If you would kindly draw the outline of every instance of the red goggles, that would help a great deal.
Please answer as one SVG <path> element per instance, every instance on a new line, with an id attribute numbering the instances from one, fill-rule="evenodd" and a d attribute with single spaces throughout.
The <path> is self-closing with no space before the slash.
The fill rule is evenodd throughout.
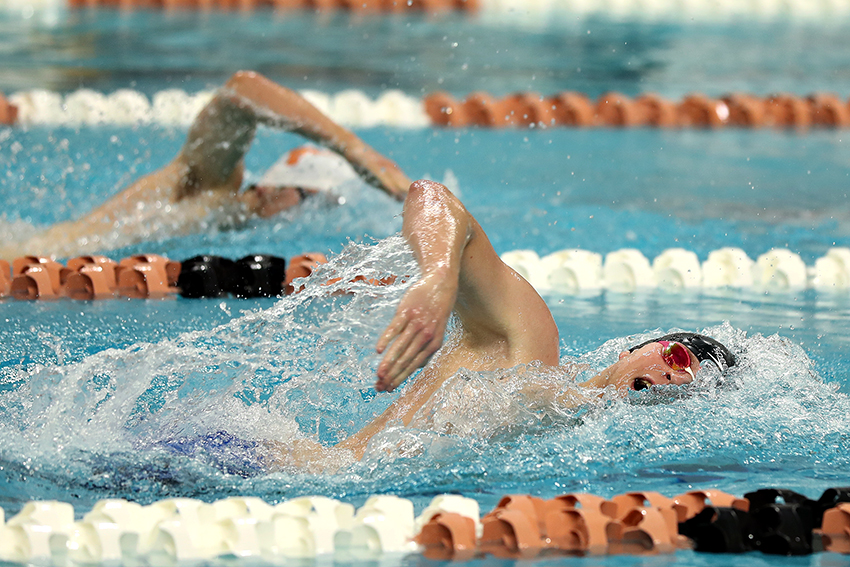
<path id="1" fill-rule="evenodd" d="M 688 373 L 693 377 L 693 372 L 691 369 L 691 353 L 685 346 L 678 342 L 658 341 L 662 345 L 661 356 L 665 363 L 672 369 L 678 371 L 684 371 Z"/>

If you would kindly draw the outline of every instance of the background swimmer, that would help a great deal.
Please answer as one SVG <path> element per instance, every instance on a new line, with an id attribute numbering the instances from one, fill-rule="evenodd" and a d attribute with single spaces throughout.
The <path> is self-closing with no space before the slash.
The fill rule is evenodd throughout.
<path id="1" fill-rule="evenodd" d="M 321 159 L 293 174 L 292 170 L 301 154 L 293 153 L 274 166 L 258 185 L 240 192 L 244 174 L 244 159 L 259 124 L 295 132 L 338 153 L 363 180 L 398 199 L 403 199 L 410 181 L 395 163 L 376 152 L 352 132 L 335 123 L 298 94 L 255 73 L 242 71 L 235 73 L 200 113 L 192 125 L 182 150 L 169 164 L 137 181 L 80 219 L 56 224 L 26 242 L 0 244 L 0 257 L 9 258 L 30 253 L 61 256 L 98 252 L 111 247 L 127 245 L 153 237 L 163 228 L 173 234 L 198 232 L 213 224 L 233 224 L 254 216 L 270 216 L 296 205 L 306 193 L 325 188 L 336 179 L 331 169 L 341 167 L 331 158 Z M 317 179 L 311 182 L 310 171 L 316 172 Z"/>
<path id="2" fill-rule="evenodd" d="M 411 185 L 404 207 L 403 234 L 412 249 L 423 275 L 404 294 L 393 318 L 377 343 L 377 351 L 384 354 L 377 370 L 376 390 L 391 392 L 419 368 L 425 367 L 406 391 L 375 420 L 334 448 L 351 450 L 360 459 L 370 439 L 390 423 L 400 422 L 407 425 L 444 383 L 462 369 L 483 372 L 532 364 L 559 367 L 559 331 L 545 302 L 528 282 L 501 261 L 478 222 L 445 186 L 429 181 L 417 181 Z M 576 389 L 553 393 L 544 383 L 530 384 L 531 394 L 573 408 L 598 396 L 600 389 L 612 387 L 621 394 L 663 384 L 684 385 L 694 380 L 702 361 L 709 361 L 722 371 L 736 363 L 734 357 L 722 344 L 710 338 L 690 333 L 676 333 L 647 342 L 620 353 L 619 360 Z M 326 449 L 303 439 L 292 446 L 278 445 L 283 464 L 307 464 Z M 442 347 L 451 314 L 457 318 L 456 330 Z"/>

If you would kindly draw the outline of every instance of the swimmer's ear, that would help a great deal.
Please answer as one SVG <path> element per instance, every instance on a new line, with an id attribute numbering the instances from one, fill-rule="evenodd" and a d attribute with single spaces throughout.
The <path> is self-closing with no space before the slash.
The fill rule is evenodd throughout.
<path id="1" fill-rule="evenodd" d="M 621 360 L 630 354 L 630 352 L 628 351 L 623 351 L 619 353 L 619 356 L 618 360 Z"/>

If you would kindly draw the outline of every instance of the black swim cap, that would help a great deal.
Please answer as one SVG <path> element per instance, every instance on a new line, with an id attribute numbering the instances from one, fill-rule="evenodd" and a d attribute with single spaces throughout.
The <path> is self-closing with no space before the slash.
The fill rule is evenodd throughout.
<path id="1" fill-rule="evenodd" d="M 713 338 L 700 334 L 688 332 L 679 332 L 665 335 L 642 343 L 629 349 L 630 353 L 648 344 L 662 341 L 677 342 L 687 347 L 696 357 L 700 362 L 708 360 L 715 364 L 721 373 L 730 367 L 736 365 L 736 359 L 729 349 Z"/>

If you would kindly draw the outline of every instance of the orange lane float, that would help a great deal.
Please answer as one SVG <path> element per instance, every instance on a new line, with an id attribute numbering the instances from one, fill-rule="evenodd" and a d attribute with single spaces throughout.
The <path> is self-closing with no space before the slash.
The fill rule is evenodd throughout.
<path id="1" fill-rule="evenodd" d="M 643 123 L 647 126 L 657 128 L 670 128 L 679 126 L 677 105 L 673 102 L 663 98 L 654 93 L 643 93 L 635 99 L 635 104 L 643 117 Z"/>
<path id="2" fill-rule="evenodd" d="M 554 119 L 553 125 L 559 126 L 580 127 L 586 127 L 593 126 L 595 122 L 595 108 L 586 95 L 576 92 L 566 91 L 558 94 L 548 99 L 552 106 L 552 115 Z"/>
<path id="3" fill-rule="evenodd" d="M 766 102 L 766 113 L 769 123 L 775 127 L 784 128 L 806 129 L 812 125 L 811 107 L 807 100 L 791 94 L 780 93 L 769 97 Z"/>
<path id="4" fill-rule="evenodd" d="M 67 267 L 61 271 L 64 293 L 70 299 L 84 300 L 100 299 L 113 296 L 117 287 L 117 277 L 118 265 L 115 261 L 103 256 L 93 256 L 76 257 L 67 262 Z"/>
<path id="5" fill-rule="evenodd" d="M 449 127 L 475 126 L 489 128 L 518 127 L 613 127 L 698 128 L 711 129 L 724 127 L 757 128 L 764 126 L 803 129 L 813 126 L 825 128 L 850 128 L 850 101 L 844 102 L 834 94 L 815 93 L 805 98 L 785 93 L 762 97 L 745 93 L 732 93 L 717 99 L 698 92 L 689 94 L 680 101 L 671 101 L 652 93 L 644 93 L 633 99 L 621 93 L 607 91 L 593 102 L 584 94 L 568 91 L 545 97 L 533 92 L 515 93 L 499 98 L 485 92 L 473 92 L 461 102 L 441 91 L 427 95 L 423 101 L 425 110 L 434 126 Z"/>
<path id="6" fill-rule="evenodd" d="M 539 125 L 548 125 L 554 123 L 553 109 L 554 105 L 540 94 L 531 92 L 511 94 L 502 100 L 502 110 L 505 114 L 505 118 L 512 126 L 521 127 L 533 127 Z"/>
<path id="7" fill-rule="evenodd" d="M 10 294 L 17 299 L 31 300 L 36 299 L 48 299 L 60 297 L 61 287 L 61 275 L 62 265 L 48 257 L 38 256 L 23 256 L 12 261 L 12 280 Z"/>
<path id="8" fill-rule="evenodd" d="M 469 123 L 464 104 L 460 103 L 449 94 L 441 91 L 428 94 L 423 101 L 424 109 L 432 124 L 436 126 L 457 128 L 467 126 Z"/>
<path id="9" fill-rule="evenodd" d="M 845 128 L 850 126 L 850 108 L 837 97 L 833 94 L 827 93 L 814 93 L 807 98 L 810 106 L 813 125 L 831 128 Z"/>
<path id="10" fill-rule="evenodd" d="M 471 559 L 476 554 L 476 531 L 474 519 L 455 513 L 443 512 L 435 515 L 423 526 L 415 541 L 424 547 L 424 557 L 435 560 L 456 560 L 463 561 Z"/>
<path id="11" fill-rule="evenodd" d="M 567 508 L 552 511 L 546 516 L 547 534 L 551 547 L 566 552 L 587 555 L 601 555 L 608 552 L 608 535 L 611 527 L 616 521 L 594 509 L 583 509 Z"/>
<path id="12" fill-rule="evenodd" d="M 545 532 L 548 539 L 548 546 L 565 552 L 592 555 L 600 555 L 608 552 L 608 533 L 617 509 L 615 504 L 600 497 L 588 494 L 565 494 L 550 500 L 545 519 Z"/>
<path id="13" fill-rule="evenodd" d="M 287 295 L 301 291 L 303 286 L 296 289 L 292 284 L 293 280 L 310 276 L 317 266 L 328 261 L 324 254 L 318 253 L 306 253 L 290 259 L 286 268 L 284 281 L 285 291 Z"/>
<path id="14" fill-rule="evenodd" d="M 156 267 L 157 270 L 161 270 L 165 275 L 168 286 L 175 286 L 179 278 L 181 267 L 180 262 L 173 261 L 163 256 L 155 254 L 138 254 L 122 259 L 119 263 L 119 272 L 125 268 L 133 268 L 138 265 L 149 264 Z"/>
<path id="15" fill-rule="evenodd" d="M 766 115 L 765 101 L 757 97 L 744 93 L 735 93 L 725 96 L 720 100 L 726 105 L 728 112 L 727 124 L 731 126 L 746 128 L 758 128 L 765 125 Z"/>
<path id="16" fill-rule="evenodd" d="M 463 104 L 465 113 L 467 117 L 469 124 L 481 127 L 499 128 L 509 126 L 510 122 L 507 117 L 507 112 L 503 105 L 502 99 L 497 98 L 485 92 L 474 92 L 466 97 Z"/>
<path id="17" fill-rule="evenodd" d="M 343 11 L 372 13 L 416 12 L 437 13 L 449 11 L 477 11 L 479 7 L 479 0 L 69 0 L 69 6 L 73 8 L 94 8 L 98 7 L 117 8 L 126 10 L 141 9 L 190 10 L 240 10 L 247 11 L 266 8 L 273 8 L 280 11 Z"/>
<path id="18" fill-rule="evenodd" d="M 846 503 L 840 503 L 834 508 L 828 510 L 824 513 L 823 518 L 822 527 L 814 530 L 814 534 L 820 538 L 824 551 L 828 551 L 845 554 L 850 554 L 850 504 Z"/>
<path id="19" fill-rule="evenodd" d="M 135 255 L 121 260 L 118 266 L 116 291 L 120 296 L 137 299 L 160 298 L 177 293 L 176 283 L 180 273 L 180 264 L 158 255 L 149 254 L 147 255 Z"/>
<path id="20" fill-rule="evenodd" d="M 694 93 L 686 96 L 678 106 L 678 112 L 680 125 L 684 127 L 709 128 L 716 128 L 722 126 L 726 123 L 728 116 L 728 109 L 725 104 L 720 101 L 699 93 Z"/>
<path id="21" fill-rule="evenodd" d="M 14 125 L 17 121 L 18 111 L 17 107 L 9 102 L 1 92 L 0 94 L 0 125 Z"/>
<path id="22" fill-rule="evenodd" d="M 482 537 L 480 541 L 480 546 L 483 551 L 497 557 L 529 559 L 535 557 L 542 548 L 540 534 L 535 522 L 536 518 L 529 517 L 523 510 L 515 509 L 496 509 L 482 519 Z"/>
<path id="23" fill-rule="evenodd" d="M 721 491 L 713 490 L 705 490 L 703 491 L 693 491 L 685 493 L 674 498 L 672 506 L 677 514 L 677 522 L 682 523 L 694 517 L 705 509 L 708 505 L 720 507 L 734 508 L 746 512 L 749 510 L 749 501 L 734 496 Z"/>
<path id="24" fill-rule="evenodd" d="M 0 298 L 4 297 L 9 295 L 11 290 L 11 283 L 10 266 L 8 262 L 4 260 L 0 260 Z"/>
<path id="25" fill-rule="evenodd" d="M 644 119 L 641 107 L 637 105 L 628 97 L 620 93 L 614 92 L 609 92 L 600 96 L 597 101 L 595 110 L 596 112 L 597 122 L 601 125 L 615 127 L 634 127 L 644 125 Z"/>

